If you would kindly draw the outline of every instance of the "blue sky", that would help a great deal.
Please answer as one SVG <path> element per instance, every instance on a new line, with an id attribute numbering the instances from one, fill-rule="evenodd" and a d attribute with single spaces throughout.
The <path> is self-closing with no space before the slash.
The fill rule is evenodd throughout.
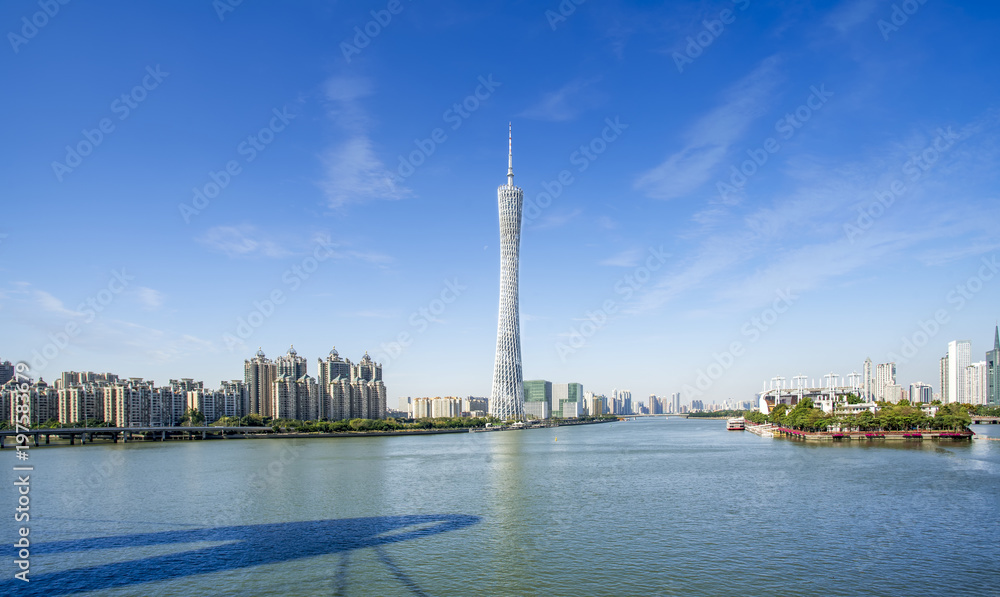
<path id="1" fill-rule="evenodd" d="M 515 181 L 525 192 L 520 279 L 524 377 L 582 382 L 588 391 L 629 388 L 636 397 L 680 391 L 703 400 L 748 399 L 772 376 L 849 374 L 869 356 L 876 362 L 897 359 L 899 381 L 938 384 L 938 362 L 950 339 L 971 339 L 975 361 L 990 347 L 1000 311 L 998 157 L 1000 150 L 999 7 L 987 2 L 853 0 L 788 4 L 750 0 L 681 3 L 567 2 L 287 2 L 72 3 L 61 5 L 16 0 L 0 5 L 4 132 L 0 170 L 4 217 L 0 225 L 0 359 L 36 361 L 36 372 L 51 379 L 63 370 L 96 370 L 155 379 L 193 377 L 209 383 L 242 377 L 242 361 L 261 347 L 273 358 L 292 345 L 312 362 L 334 347 L 355 361 L 367 351 L 383 362 L 390 396 L 489 394 L 495 345 L 499 267 L 496 186 L 506 182 L 506 124 L 513 121 Z"/>

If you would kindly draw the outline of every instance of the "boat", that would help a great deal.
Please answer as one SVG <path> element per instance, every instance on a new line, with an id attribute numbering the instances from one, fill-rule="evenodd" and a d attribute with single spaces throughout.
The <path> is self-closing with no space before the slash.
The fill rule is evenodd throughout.
<path id="1" fill-rule="evenodd" d="M 732 418 L 727 420 L 727 430 L 732 431 L 741 431 L 745 430 L 745 420 L 742 416 L 737 418 Z"/>

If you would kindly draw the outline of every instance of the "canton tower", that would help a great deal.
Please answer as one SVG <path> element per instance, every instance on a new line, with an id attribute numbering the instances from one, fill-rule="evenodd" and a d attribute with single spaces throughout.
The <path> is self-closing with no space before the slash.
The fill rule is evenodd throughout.
<path id="1" fill-rule="evenodd" d="M 514 419 L 519 421 L 524 419 L 524 405 L 520 339 L 518 289 L 519 246 L 523 199 L 523 190 L 513 184 L 511 133 L 509 127 L 507 184 L 498 187 L 498 198 L 501 251 L 501 265 L 498 325 L 495 364 L 489 410 L 490 414 L 502 420 Z"/>

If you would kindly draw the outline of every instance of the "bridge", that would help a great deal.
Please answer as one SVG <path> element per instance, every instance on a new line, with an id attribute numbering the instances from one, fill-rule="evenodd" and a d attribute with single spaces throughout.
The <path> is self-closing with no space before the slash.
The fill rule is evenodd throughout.
<path id="1" fill-rule="evenodd" d="M 1000 424 L 1000 417 L 982 416 L 975 415 L 971 415 L 971 419 L 973 424 Z"/>
<path id="2" fill-rule="evenodd" d="M 114 427 L 72 428 L 37 428 L 20 431 L 10 430 L 0 431 L 0 449 L 5 447 L 6 440 L 12 439 L 15 444 L 20 443 L 24 445 L 30 437 L 34 445 L 49 444 L 52 437 L 69 440 L 70 445 L 74 445 L 79 438 L 81 444 L 91 443 L 96 439 L 109 440 L 116 444 L 120 438 L 123 443 L 136 440 L 136 436 L 141 436 L 143 441 L 165 441 L 176 436 L 186 440 L 217 438 L 227 439 L 231 437 L 244 438 L 249 435 L 274 433 L 272 427 L 222 426 L 200 426 L 196 427 Z"/>

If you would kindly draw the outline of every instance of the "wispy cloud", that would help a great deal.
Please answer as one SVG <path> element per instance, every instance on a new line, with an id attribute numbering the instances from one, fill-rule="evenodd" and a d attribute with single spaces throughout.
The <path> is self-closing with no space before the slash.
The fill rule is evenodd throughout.
<path id="1" fill-rule="evenodd" d="M 65 307 L 61 300 L 46 291 L 35 288 L 32 292 L 35 303 L 44 311 L 46 312 L 64 316 L 76 316 L 81 314 Z"/>
<path id="2" fill-rule="evenodd" d="M 336 208 L 349 204 L 381 199 L 399 200 L 412 194 L 385 165 L 377 155 L 370 134 L 372 123 L 362 104 L 362 99 L 372 93 L 372 86 L 370 80 L 354 77 L 333 77 L 326 82 L 325 89 L 328 116 L 345 134 L 346 138 L 337 145 L 326 150 L 319 156 L 324 169 L 324 177 L 320 185 L 330 206 Z"/>
<path id="3" fill-rule="evenodd" d="M 137 287 L 136 294 L 142 307 L 147 310 L 157 310 L 163 303 L 163 294 L 154 289 L 146 287 Z"/>
<path id="4" fill-rule="evenodd" d="M 618 267 L 635 267 L 638 263 L 644 252 L 639 249 L 630 249 L 621 252 L 615 255 L 600 261 L 599 265 Z"/>
<path id="5" fill-rule="evenodd" d="M 262 233 L 254 226 L 245 224 L 234 226 L 217 226 L 209 229 L 197 241 L 209 248 L 223 253 L 231 257 L 241 257 L 262 256 L 274 258 L 286 257 L 293 253 L 271 240 L 264 238 Z"/>
<path id="6" fill-rule="evenodd" d="M 547 214 L 532 225 L 530 229 L 538 230 L 551 229 L 560 227 L 575 219 L 583 213 L 581 208 L 576 208 L 571 210 L 555 211 Z"/>
<path id="7" fill-rule="evenodd" d="M 732 145 L 739 139 L 754 120 L 763 115 L 770 102 L 771 93 L 779 81 L 778 58 L 772 55 L 727 91 L 725 101 L 696 122 L 685 135 L 687 143 L 683 148 L 667 157 L 661 164 L 641 175 L 634 183 L 634 187 L 651 197 L 661 199 L 671 199 L 682 196 L 693 191 L 709 180 L 716 168 L 728 154 Z"/>
<path id="8" fill-rule="evenodd" d="M 611 230 L 619 228 L 620 224 L 618 222 L 607 216 L 600 216 L 597 220 L 597 225 L 604 229 Z"/>
<path id="9" fill-rule="evenodd" d="M 995 238 L 996 211 L 980 208 L 978 218 L 968 218 L 969 203 L 989 204 L 994 188 L 977 183 L 991 174 L 993 160 L 975 161 L 974 157 L 995 151 L 997 135 L 992 131 L 990 114 L 960 128 L 963 142 L 941 157 L 932 170 L 915 181 L 907 179 L 905 193 L 861 234 L 848 237 L 844 225 L 857 225 L 858 213 L 876 201 L 876 192 L 889 188 L 892 181 L 904 178 L 903 164 L 930 143 L 926 132 L 907 135 L 872 150 L 862 157 L 840 162 L 802 157 L 795 161 L 794 188 L 737 220 L 731 216 L 725 228 L 703 238 L 683 260 L 648 288 L 627 310 L 632 313 L 658 309 L 682 294 L 697 289 L 716 302 L 712 310 L 753 308 L 773 299 L 775 289 L 790 287 L 796 291 L 809 291 L 846 281 L 875 264 L 906 256 L 934 265 L 991 252 L 998 244 Z M 961 204 L 931 200 L 944 193 L 968 198 Z M 933 250 L 914 251 L 933 244 Z"/>
<path id="10" fill-rule="evenodd" d="M 522 117 L 537 120 L 558 122 L 571 120 L 587 110 L 597 106 L 602 100 L 602 96 L 590 87 L 599 81 L 599 77 L 590 79 L 576 79 L 566 84 L 557 90 L 544 93 L 539 101 L 519 114 Z"/>
<path id="11" fill-rule="evenodd" d="M 825 23 L 842 34 L 846 33 L 861 24 L 870 21 L 875 10 L 885 4 L 880 0 L 846 0 L 832 10 L 825 19 Z"/>

